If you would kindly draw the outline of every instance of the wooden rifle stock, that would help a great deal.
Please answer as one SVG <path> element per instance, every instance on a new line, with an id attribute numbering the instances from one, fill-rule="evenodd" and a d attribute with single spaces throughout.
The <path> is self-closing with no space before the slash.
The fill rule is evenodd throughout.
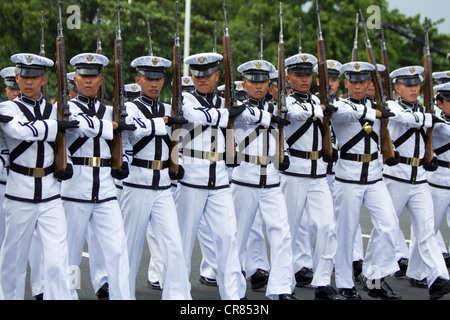
<path id="1" fill-rule="evenodd" d="M 423 63 L 424 71 L 423 75 L 424 79 L 423 91 L 425 112 L 434 114 L 433 88 L 432 75 L 432 66 L 430 50 L 429 46 L 428 29 L 429 27 L 427 18 L 426 17 L 424 27 L 425 41 Z M 425 143 L 425 147 L 424 164 L 429 164 L 434 157 L 432 136 L 432 132 L 433 128 L 431 127 L 426 129 Z"/>

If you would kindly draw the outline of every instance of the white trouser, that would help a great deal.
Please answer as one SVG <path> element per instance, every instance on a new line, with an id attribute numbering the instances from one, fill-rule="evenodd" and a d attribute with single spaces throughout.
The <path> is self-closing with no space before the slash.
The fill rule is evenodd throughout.
<path id="1" fill-rule="evenodd" d="M 122 299 L 126 300 L 130 299 L 129 290 L 129 270 L 128 255 L 121 211 L 117 200 L 111 200 L 103 203 L 84 203 L 69 201 L 63 201 L 67 217 L 67 241 L 69 248 L 69 262 L 71 266 L 79 266 L 81 262 L 83 248 L 89 223 L 98 240 L 104 260 L 108 276 L 109 292 L 109 300 L 116 300 Z M 75 288 L 72 288 L 72 295 L 76 295 Z"/>
<path id="2" fill-rule="evenodd" d="M 237 234 L 236 219 L 233 200 L 229 188 L 213 190 L 187 187 L 179 183 L 178 189 L 175 195 L 175 200 L 183 244 L 184 255 L 189 276 L 190 275 L 192 251 L 194 246 L 200 220 L 203 215 L 212 232 L 212 237 L 217 264 L 216 278 L 220 295 L 223 300 L 239 299 L 244 297 L 246 292 L 246 282 L 241 270 L 241 266 L 239 261 L 237 245 Z"/>
<path id="3" fill-rule="evenodd" d="M 266 238 L 265 240 L 266 227 L 261 213 L 259 209 L 258 209 L 252 226 L 248 237 L 244 263 L 244 268 L 247 278 L 249 278 L 259 269 L 270 271 L 270 266 L 267 251 Z"/>
<path id="4" fill-rule="evenodd" d="M 295 241 L 299 226 L 302 221 L 308 223 L 307 230 L 309 237 L 309 246 L 315 241 L 315 247 L 313 253 L 313 265 L 314 275 L 311 285 L 316 286 L 325 286 L 330 284 L 334 261 L 333 261 L 337 246 L 337 241 L 333 201 L 328 183 L 325 178 L 316 179 L 282 175 L 281 182 L 281 187 L 285 196 L 288 210 L 290 228 L 293 239 L 292 247 L 296 248 Z M 302 220 L 303 213 L 308 217 Z"/>
<path id="5" fill-rule="evenodd" d="M 199 272 L 201 276 L 211 279 L 216 279 L 216 275 L 217 265 L 216 256 L 214 250 L 214 246 L 212 238 L 212 232 L 208 225 L 204 216 L 202 216 L 198 228 L 197 237 L 201 251 L 202 255 L 202 259 L 200 264 L 200 268 Z"/>
<path id="6" fill-rule="evenodd" d="M 186 268 L 183 268 L 184 262 L 180 232 L 178 225 L 177 215 L 172 193 L 171 189 L 161 190 L 152 190 L 140 188 L 135 188 L 124 186 L 123 189 L 120 202 L 124 217 L 124 226 L 127 239 L 129 259 L 130 263 L 130 297 L 135 300 L 135 288 L 136 278 L 141 260 L 143 247 L 147 232 L 148 224 L 150 221 L 163 261 L 163 280 L 164 286 L 161 298 L 165 300 L 169 299 L 186 300 L 191 299 L 190 290 L 190 285 Z"/>
<path id="7" fill-rule="evenodd" d="M 388 191 L 384 182 L 380 181 L 373 184 L 364 185 L 360 184 L 345 183 L 336 180 L 334 187 L 335 209 L 337 217 L 337 230 L 338 244 L 335 259 L 335 279 L 337 288 L 350 288 L 354 287 L 352 272 L 352 265 L 354 254 L 355 239 L 359 225 L 361 208 L 364 203 L 371 215 L 371 219 L 374 227 L 369 244 L 366 250 L 366 257 L 363 266 L 363 274 L 369 279 L 379 279 L 390 275 L 398 270 L 398 265 L 395 258 L 395 246 L 397 238 L 398 225 L 398 221 L 393 204 Z"/>
<path id="8" fill-rule="evenodd" d="M 417 184 L 412 184 L 396 181 L 392 179 L 386 179 L 386 183 L 393 201 L 397 215 L 400 216 L 405 206 L 409 213 L 414 235 L 410 247 L 410 258 L 407 271 L 407 276 L 414 279 L 419 280 L 426 278 L 429 286 L 439 277 L 448 279 L 449 275 L 436 237 L 434 219 L 433 200 L 427 183 Z"/>
<path id="9" fill-rule="evenodd" d="M 44 299 L 49 300 L 64 300 L 71 299 L 68 252 L 68 248 L 66 240 L 67 230 L 63 206 L 60 199 L 53 200 L 36 204 L 16 201 L 5 199 L 3 205 L 5 216 L 6 231 L 0 257 L 0 283 L 4 299 L 24 299 L 25 283 L 28 259 L 33 236 L 35 230 L 42 249 L 42 279 L 45 290 Z"/>
<path id="10" fill-rule="evenodd" d="M 100 243 L 100 242 L 97 236 L 93 231 L 90 223 L 88 224 L 86 240 L 88 245 L 90 277 L 94 292 L 95 293 L 101 288 L 104 283 L 108 282 L 108 274 Z"/>
<path id="11" fill-rule="evenodd" d="M 441 226 L 442 222 L 446 216 L 450 211 L 450 189 L 438 188 L 430 186 L 430 192 L 433 200 L 434 216 L 434 227 L 441 250 L 444 253 L 448 252 L 448 251 L 441 233 L 439 229 Z"/>
<path id="12" fill-rule="evenodd" d="M 146 236 L 148 247 L 150 254 L 150 259 L 147 274 L 147 279 L 151 282 L 158 282 L 161 289 L 163 288 L 163 281 L 164 283 L 163 274 L 164 264 L 162 255 L 159 248 L 153 229 L 149 221 L 147 228 Z M 184 260 L 182 262 L 184 265 Z"/>
<path id="13" fill-rule="evenodd" d="M 286 204 L 285 199 L 281 191 L 280 187 L 268 188 L 257 188 L 242 186 L 236 184 L 232 184 L 231 189 L 236 209 L 236 214 L 238 230 L 238 236 L 239 256 L 242 264 L 244 261 L 248 239 L 257 211 L 259 210 L 266 226 L 267 236 L 270 248 L 270 261 L 271 269 L 266 290 L 266 296 L 271 299 L 275 299 L 281 294 L 292 294 L 295 284 L 293 273 L 293 259 Z"/>

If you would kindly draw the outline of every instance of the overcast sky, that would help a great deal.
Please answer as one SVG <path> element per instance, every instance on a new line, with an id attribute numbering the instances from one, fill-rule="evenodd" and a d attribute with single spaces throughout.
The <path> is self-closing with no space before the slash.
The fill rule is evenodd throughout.
<path id="1" fill-rule="evenodd" d="M 420 14 L 421 19 L 422 23 L 426 17 L 430 19 L 434 22 L 441 18 L 445 18 L 445 21 L 437 25 L 438 29 L 440 33 L 446 33 L 450 34 L 450 0 L 386 0 L 389 4 L 389 11 L 395 8 L 399 9 L 399 11 L 407 16 L 414 16 Z"/>

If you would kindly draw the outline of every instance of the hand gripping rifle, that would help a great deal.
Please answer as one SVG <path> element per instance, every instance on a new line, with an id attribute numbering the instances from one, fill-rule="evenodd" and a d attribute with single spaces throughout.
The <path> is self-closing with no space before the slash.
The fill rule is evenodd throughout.
<path id="1" fill-rule="evenodd" d="M 327 61 L 324 41 L 322 35 L 319 6 L 318 5 L 318 1 L 316 0 L 316 10 L 318 22 L 317 38 L 318 64 L 319 86 L 320 104 L 326 105 L 331 103 L 331 98 L 329 93 L 330 89 L 329 87 L 328 72 Z M 327 113 L 328 114 L 324 114 L 322 129 L 322 152 L 324 160 L 331 160 L 333 153 L 333 149 L 331 135 L 330 123 L 330 119 L 331 115 Z"/>
<path id="2" fill-rule="evenodd" d="M 423 91 L 425 111 L 434 115 L 433 86 L 432 75 L 432 67 L 428 33 L 429 25 L 428 20 L 429 19 L 425 18 L 424 29 L 424 49 L 423 63 L 424 71 L 423 75 L 424 79 Z M 432 127 L 427 129 L 425 139 L 425 149 L 424 164 L 429 164 L 434 157 L 433 153 L 432 132 Z"/>
<path id="3" fill-rule="evenodd" d="M 228 30 L 226 7 L 225 0 L 223 0 L 223 7 L 225 22 L 224 26 L 223 45 L 223 59 L 224 63 L 225 83 L 225 88 L 224 92 L 225 102 L 227 109 L 229 109 L 237 107 L 237 100 L 235 91 L 234 74 L 233 60 L 232 59 L 231 42 Z M 234 118 L 229 119 L 226 132 L 226 163 L 233 163 L 236 156 L 236 152 L 234 134 Z"/>
<path id="4" fill-rule="evenodd" d="M 172 117 L 179 118 L 183 118 L 182 111 L 182 86 L 181 82 L 182 74 L 181 54 L 181 50 L 179 38 L 179 18 L 180 14 L 178 8 L 178 0 L 176 3 L 176 11 L 175 15 L 176 21 L 176 32 L 174 37 L 173 56 L 173 62 L 172 67 L 173 77 L 172 94 L 173 94 L 171 106 L 172 106 Z M 169 171 L 177 174 L 179 173 L 178 154 L 178 138 L 181 125 L 172 125 L 172 132 L 169 156 Z"/>
<path id="5" fill-rule="evenodd" d="M 114 81 L 113 116 L 113 121 L 118 122 L 125 122 L 126 114 L 124 103 L 124 82 L 123 59 L 123 45 L 121 36 L 120 21 L 120 0 L 117 0 L 117 22 L 115 43 L 114 50 L 114 62 L 115 64 Z M 111 153 L 111 165 L 112 169 L 117 169 L 121 167 L 123 163 L 122 154 L 122 139 L 121 132 L 117 130 L 114 135 L 112 142 Z"/>
<path id="6" fill-rule="evenodd" d="M 283 21 L 283 17 L 282 2 L 280 2 L 280 28 L 278 50 L 278 107 L 281 119 L 286 119 L 287 115 L 286 97 L 287 95 L 286 81 L 285 60 L 285 46 L 284 42 Z M 278 125 L 278 129 L 279 133 L 278 138 L 278 148 L 279 164 L 284 162 L 284 125 Z"/>
<path id="7" fill-rule="evenodd" d="M 97 9 L 97 21 L 98 31 L 97 44 L 96 53 L 99 54 L 103 54 L 102 50 L 101 41 L 101 36 L 100 23 L 101 25 L 100 11 L 101 10 Z M 103 82 L 99 89 L 97 95 L 97 99 L 101 102 L 99 103 L 105 104 L 105 98 L 106 94 L 105 87 L 105 81 L 103 81 Z M 102 76 L 103 74 L 103 69 L 102 71 Z"/>
<path id="8" fill-rule="evenodd" d="M 39 55 L 45 57 L 45 53 L 44 34 L 44 24 L 45 26 L 44 19 L 44 13 L 45 12 L 41 11 L 41 33 L 40 50 Z M 47 85 L 45 84 L 41 86 L 41 92 L 43 97 L 47 102 Z"/>
<path id="9" fill-rule="evenodd" d="M 370 63 L 376 68 L 372 72 L 372 80 L 374 85 L 375 91 L 375 97 L 378 110 L 388 110 L 384 89 L 382 83 L 382 79 L 379 71 L 377 65 L 373 49 L 371 46 L 366 27 L 366 22 L 362 15 L 362 11 L 360 8 L 359 12 L 360 12 L 361 21 L 364 27 L 366 51 L 369 63 Z M 381 119 L 381 127 L 380 131 L 381 145 L 381 152 L 383 156 L 383 162 L 390 158 L 395 158 L 395 153 L 393 147 L 392 142 L 388 128 L 388 119 Z"/>
<path id="10" fill-rule="evenodd" d="M 60 121 L 68 121 L 71 114 L 69 110 L 68 101 L 67 74 L 66 60 L 65 43 L 63 32 L 62 16 L 61 12 L 62 4 L 61 0 L 58 1 L 59 13 L 59 19 L 56 42 L 56 57 L 57 79 L 57 85 L 58 89 L 57 96 L 57 119 Z M 56 146 L 55 148 L 54 167 L 55 172 L 63 170 L 67 167 L 67 155 L 65 134 L 58 131 L 55 142 Z"/>

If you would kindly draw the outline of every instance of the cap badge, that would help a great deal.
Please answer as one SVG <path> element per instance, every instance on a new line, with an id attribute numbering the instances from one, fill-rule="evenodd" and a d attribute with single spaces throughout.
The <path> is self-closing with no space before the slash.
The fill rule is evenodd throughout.
<path id="1" fill-rule="evenodd" d="M 207 60 L 203 57 L 199 57 L 198 60 L 199 63 L 202 64 Z"/>
<path id="2" fill-rule="evenodd" d="M 189 83 L 189 79 L 184 79 L 183 82 L 187 85 Z"/>
<path id="3" fill-rule="evenodd" d="M 94 58 L 92 55 L 88 55 L 86 58 L 86 59 L 88 62 L 92 62 Z"/>
<path id="4" fill-rule="evenodd" d="M 134 86 L 131 86 L 132 91 L 136 91 L 138 89 L 136 85 L 132 85 Z"/>
<path id="5" fill-rule="evenodd" d="M 27 56 L 26 59 L 27 62 L 30 63 L 34 60 L 33 59 L 31 56 Z"/>
<path id="6" fill-rule="evenodd" d="M 447 72 L 446 75 L 450 77 L 450 72 Z"/>
<path id="7" fill-rule="evenodd" d="M 358 71 L 359 70 L 361 66 L 357 63 L 354 65 L 354 69 Z"/>
<path id="8" fill-rule="evenodd" d="M 256 68 L 259 69 L 262 67 L 262 63 L 258 61 L 255 65 Z"/>
<path id="9" fill-rule="evenodd" d="M 301 60 L 304 62 L 306 62 L 308 59 L 308 57 L 306 56 L 302 56 Z"/>
<path id="10" fill-rule="evenodd" d="M 155 58 L 152 60 L 152 64 L 154 65 L 157 65 L 159 61 L 157 58 Z"/>
<path id="11" fill-rule="evenodd" d="M 242 89 L 243 86 L 242 83 L 239 83 L 237 86 L 238 89 Z"/>
<path id="12" fill-rule="evenodd" d="M 410 68 L 410 73 L 413 74 L 415 73 L 415 68 Z"/>
<path id="13" fill-rule="evenodd" d="M 335 64 L 333 61 L 330 61 L 328 65 L 330 67 L 328 68 L 332 68 L 336 65 Z"/>

